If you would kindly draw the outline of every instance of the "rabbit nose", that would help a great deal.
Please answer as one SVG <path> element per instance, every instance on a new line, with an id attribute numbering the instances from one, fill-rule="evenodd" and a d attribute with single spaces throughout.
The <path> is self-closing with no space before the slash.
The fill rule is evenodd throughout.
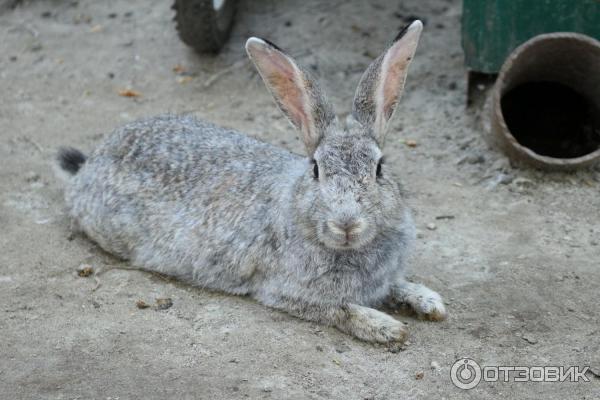
<path id="1" fill-rule="evenodd" d="M 363 224 L 358 220 L 337 221 L 333 221 L 329 220 L 327 224 L 330 230 L 335 233 L 345 235 L 346 237 L 352 234 L 356 234 L 363 230 L 362 229 Z"/>

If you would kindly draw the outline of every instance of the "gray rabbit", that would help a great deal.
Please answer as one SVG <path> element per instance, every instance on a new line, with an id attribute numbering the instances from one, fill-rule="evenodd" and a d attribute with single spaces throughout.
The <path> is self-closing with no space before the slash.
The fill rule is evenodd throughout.
<path id="1" fill-rule="evenodd" d="M 422 30 L 422 23 L 416 20 L 401 32 L 387 51 L 373 62 L 361 78 L 353 103 L 353 122 L 344 130 L 316 82 L 279 48 L 264 39 L 250 38 L 246 44 L 247 52 L 279 106 L 299 132 L 306 148 L 306 157 L 188 116 L 163 116 L 134 122 L 118 129 L 88 157 L 72 148 L 61 149 L 57 158 L 62 169 L 70 173 L 65 198 L 75 226 L 109 252 L 141 268 L 178 277 L 201 287 L 252 297 L 265 305 L 304 319 L 333 326 L 366 342 L 402 342 L 407 334 L 405 324 L 371 307 L 407 304 L 420 315 L 431 320 L 443 320 L 447 314 L 440 295 L 424 286 L 403 280 L 404 260 L 414 233 L 412 218 L 402 196 L 402 189 L 381 158 L 385 132 L 403 88 L 407 72 Z"/>

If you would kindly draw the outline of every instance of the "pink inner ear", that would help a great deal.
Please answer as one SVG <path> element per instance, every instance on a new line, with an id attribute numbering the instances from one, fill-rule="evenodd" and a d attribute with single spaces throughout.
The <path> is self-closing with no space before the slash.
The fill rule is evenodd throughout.
<path id="1" fill-rule="evenodd" d="M 304 95 L 297 84 L 304 84 L 303 76 L 298 76 L 299 72 L 283 54 L 275 51 L 266 51 L 258 61 L 260 68 L 270 87 L 284 111 L 298 128 L 306 126 L 308 116 L 308 112 L 305 108 L 305 102 Z"/>
<path id="2" fill-rule="evenodd" d="M 383 113 L 386 119 L 390 118 L 403 88 L 406 77 L 406 71 L 413 56 L 397 43 L 389 50 L 384 59 L 383 72 L 385 75 L 383 81 Z"/>

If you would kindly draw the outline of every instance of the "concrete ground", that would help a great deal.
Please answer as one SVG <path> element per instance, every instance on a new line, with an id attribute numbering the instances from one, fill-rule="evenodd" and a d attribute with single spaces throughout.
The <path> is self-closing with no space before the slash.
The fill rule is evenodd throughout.
<path id="1" fill-rule="evenodd" d="M 460 2 L 456 0 L 355 1 L 241 1 L 232 38 L 218 57 L 198 56 L 178 40 L 167 1 L 26 1 L 13 10 L 4 6 L 0 23 L 0 399 L 242 399 L 328 399 L 494 398 L 600 399 L 600 379 L 589 372 L 590 383 L 483 382 L 468 392 L 452 386 L 449 368 L 458 357 L 469 356 L 482 365 L 521 366 L 591 366 L 599 373 L 600 169 L 569 174 L 548 174 L 512 167 L 501 153 L 485 144 L 481 111 L 465 108 L 466 76 L 460 44 Z M 317 74 L 343 117 L 349 112 L 354 89 L 363 70 L 408 19 L 415 16 L 425 19 L 425 30 L 387 146 L 387 163 L 403 175 L 419 231 L 410 276 L 443 294 L 451 316 L 441 324 L 397 316 L 410 325 L 410 341 L 401 352 L 356 341 L 334 329 L 304 322 L 264 307 L 248 299 L 207 292 L 157 275 L 129 270 L 85 238 L 71 235 L 63 206 L 61 182 L 55 179 L 51 166 L 56 148 L 65 143 L 89 151 L 116 126 L 137 118 L 168 112 L 187 112 L 301 152 L 301 146 L 246 59 L 242 44 L 249 35 L 263 36 L 281 45 Z M 82 264 L 90 264 L 97 276 L 79 277 L 76 270 Z M 164 311 L 155 307 L 156 298 L 171 298 L 174 305 Z M 131 89 L 140 96 L 123 98 L 118 91 Z M 139 299 L 153 306 L 144 310 L 135 306 Z"/>

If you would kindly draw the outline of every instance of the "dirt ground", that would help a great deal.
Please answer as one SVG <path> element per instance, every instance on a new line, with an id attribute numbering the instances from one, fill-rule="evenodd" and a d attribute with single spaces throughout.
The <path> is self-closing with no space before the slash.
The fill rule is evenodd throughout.
<path id="1" fill-rule="evenodd" d="M 411 0 L 397 1 L 241 1 L 232 39 L 217 57 L 198 56 L 179 41 L 172 21 L 173 13 L 167 1 L 28 1 L 13 10 L 3 7 L 0 21 L 0 399 L 220 399 L 257 398 L 326 399 L 497 398 L 600 399 L 600 379 L 589 373 L 590 383 L 482 383 L 467 392 L 452 386 L 449 368 L 458 357 L 468 356 L 483 365 L 571 365 L 600 367 L 600 224 L 600 168 L 569 174 L 547 174 L 511 166 L 502 154 L 485 144 L 481 111 L 465 108 L 466 76 L 460 44 L 460 1 Z M 408 19 L 417 16 L 426 20 L 425 30 L 387 146 L 387 164 L 402 173 L 419 228 L 410 277 L 435 289 L 445 298 L 451 316 L 445 323 L 434 323 L 398 316 L 409 324 L 411 336 L 405 349 L 398 352 L 356 341 L 334 329 L 298 320 L 245 299 L 204 291 L 152 274 L 127 269 L 83 237 L 72 237 L 63 207 L 62 188 L 51 167 L 56 148 L 65 143 L 89 151 L 116 126 L 137 118 L 168 112 L 190 113 L 298 151 L 303 149 L 247 60 L 242 45 L 250 34 L 270 38 L 318 75 L 342 117 L 348 113 L 359 75 Z M 136 308 L 138 299 L 154 305 L 156 298 L 171 298 L 174 304 L 166 310 Z M 85 278 L 76 275 L 80 264 L 90 264 L 99 275 Z M 125 88 L 139 92 L 140 97 L 123 97 L 117 93 Z"/>

